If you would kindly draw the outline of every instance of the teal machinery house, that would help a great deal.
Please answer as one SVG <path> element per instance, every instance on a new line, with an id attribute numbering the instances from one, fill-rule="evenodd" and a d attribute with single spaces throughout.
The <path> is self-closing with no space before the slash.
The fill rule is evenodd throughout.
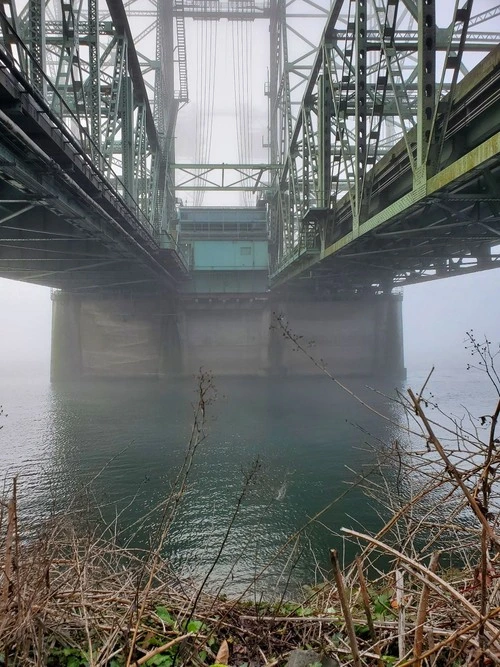
<path id="1" fill-rule="evenodd" d="M 182 207 L 178 208 L 178 242 L 189 265 L 191 280 L 184 286 L 184 291 L 191 294 L 225 294 L 230 295 L 260 293 L 266 292 L 268 284 L 268 249 L 267 216 L 266 210 L 262 208 L 240 208 L 236 207 L 214 208 Z"/>

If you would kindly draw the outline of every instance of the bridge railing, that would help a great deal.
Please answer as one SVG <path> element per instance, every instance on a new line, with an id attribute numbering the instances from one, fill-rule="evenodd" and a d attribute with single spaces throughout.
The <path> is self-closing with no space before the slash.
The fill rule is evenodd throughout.
<path id="1" fill-rule="evenodd" d="M 28 35 L 35 19 L 25 15 L 24 22 L 16 18 L 14 10 L 7 16 L 4 4 L 0 10 L 0 61 L 3 74 L 14 80 L 20 95 L 28 94 L 41 112 L 60 132 L 73 151 L 100 182 L 103 188 L 119 205 L 128 209 L 146 232 L 158 240 L 164 213 L 166 178 L 165 161 L 157 135 L 140 71 L 132 71 L 135 51 L 126 30 L 109 21 L 104 24 L 89 17 L 75 16 L 76 2 L 65 4 L 72 10 L 54 30 L 49 26 L 50 40 L 45 35 L 45 28 L 36 37 Z M 88 45 L 88 57 L 84 59 L 78 32 L 83 24 L 81 18 L 85 18 L 86 32 L 82 37 Z"/>

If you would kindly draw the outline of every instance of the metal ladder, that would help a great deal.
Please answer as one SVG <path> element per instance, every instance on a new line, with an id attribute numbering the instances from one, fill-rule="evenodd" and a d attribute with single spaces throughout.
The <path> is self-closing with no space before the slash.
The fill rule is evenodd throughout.
<path id="1" fill-rule="evenodd" d="M 185 24 L 184 11 L 184 4 L 183 0 L 175 0 L 176 18 L 177 56 L 177 60 L 179 75 L 179 90 L 175 92 L 175 98 L 180 102 L 188 102 L 189 98 L 188 93 L 188 85 L 187 66 L 186 43 Z"/>

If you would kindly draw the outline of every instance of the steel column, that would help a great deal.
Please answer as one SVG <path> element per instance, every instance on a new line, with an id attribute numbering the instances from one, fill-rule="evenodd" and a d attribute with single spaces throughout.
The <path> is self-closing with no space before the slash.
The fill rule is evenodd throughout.
<path id="1" fill-rule="evenodd" d="M 417 114 L 417 168 L 415 174 L 415 187 L 425 182 L 427 175 L 427 167 L 430 147 L 432 139 L 432 126 L 435 113 L 436 98 L 436 49 L 435 45 L 436 29 L 435 20 L 436 16 L 435 5 L 435 0 L 418 0 L 418 91 Z"/>
<path id="2" fill-rule="evenodd" d="M 29 47 L 33 57 L 29 64 L 30 79 L 32 84 L 42 95 L 46 95 L 46 83 L 43 74 L 46 70 L 46 54 L 45 31 L 45 4 L 44 0 L 29 0 L 28 8 L 29 14 L 28 18 L 29 40 Z"/>
<path id="3" fill-rule="evenodd" d="M 90 134 L 92 141 L 92 152 L 96 161 L 100 168 L 102 168 L 100 155 L 101 143 L 101 101 L 100 70 L 99 26 L 99 13 L 98 0 L 88 0 L 88 30 L 89 50 L 88 105 L 90 116 Z"/>
<path id="4" fill-rule="evenodd" d="M 354 40 L 356 57 L 355 78 L 355 113 L 354 126 L 355 140 L 354 149 L 355 153 L 354 162 L 354 193 L 353 234 L 357 235 L 359 228 L 362 203 L 364 182 L 366 171 L 367 145 L 366 122 L 367 118 L 366 95 L 367 43 L 366 39 L 367 23 L 367 0 L 355 0 L 355 31 Z"/>

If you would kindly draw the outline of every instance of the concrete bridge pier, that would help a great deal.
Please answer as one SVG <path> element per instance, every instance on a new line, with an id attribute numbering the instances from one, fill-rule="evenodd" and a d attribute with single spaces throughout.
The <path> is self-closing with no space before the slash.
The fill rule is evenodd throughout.
<path id="1" fill-rule="evenodd" d="M 318 374 L 322 371 L 312 362 L 308 355 L 333 374 L 346 377 L 383 375 L 403 378 L 405 373 L 404 364 L 402 320 L 402 295 L 381 295 L 376 296 L 324 301 L 278 301 L 274 307 L 275 314 L 282 315 L 292 336 L 300 336 L 299 343 L 306 349 L 306 354 L 297 351 L 292 343 L 283 336 L 279 327 L 274 331 L 278 338 L 275 344 L 275 352 L 280 357 L 275 359 L 273 368 L 285 373 L 304 375 Z"/>
<path id="2" fill-rule="evenodd" d="M 82 374 L 82 359 L 80 334 L 81 312 L 81 301 L 73 296 L 62 293 L 53 294 L 52 305 L 52 326 L 51 349 L 51 380 L 78 380 Z"/>
<path id="3" fill-rule="evenodd" d="M 267 375 L 273 363 L 273 356 L 270 343 L 271 312 L 266 298 L 213 298 L 203 299 L 195 298 L 181 302 L 178 314 L 180 346 L 182 357 L 182 370 L 184 374 L 192 375 L 198 373 L 201 367 L 217 375 Z"/>
<path id="4" fill-rule="evenodd" d="M 381 375 L 399 377 L 404 376 L 401 297 L 392 295 L 330 301 L 274 300 L 266 295 L 241 297 L 192 297 L 176 300 L 159 296 L 142 297 L 102 296 L 93 298 L 59 292 L 53 300 L 52 380 L 88 378 L 149 378 L 196 375 L 202 367 L 218 376 L 314 375 L 322 372 L 307 356 L 299 352 L 276 323 L 275 316 L 284 315 L 292 336 L 298 336 L 309 354 L 333 374 L 343 376 L 366 376 Z"/>
<path id="5" fill-rule="evenodd" d="M 154 378 L 181 371 L 180 360 L 180 345 L 175 304 L 173 298 L 154 296 L 149 297 L 105 295 L 91 297 L 59 292 L 53 296 L 53 313 L 51 375 L 53 381 L 87 378 Z"/>

